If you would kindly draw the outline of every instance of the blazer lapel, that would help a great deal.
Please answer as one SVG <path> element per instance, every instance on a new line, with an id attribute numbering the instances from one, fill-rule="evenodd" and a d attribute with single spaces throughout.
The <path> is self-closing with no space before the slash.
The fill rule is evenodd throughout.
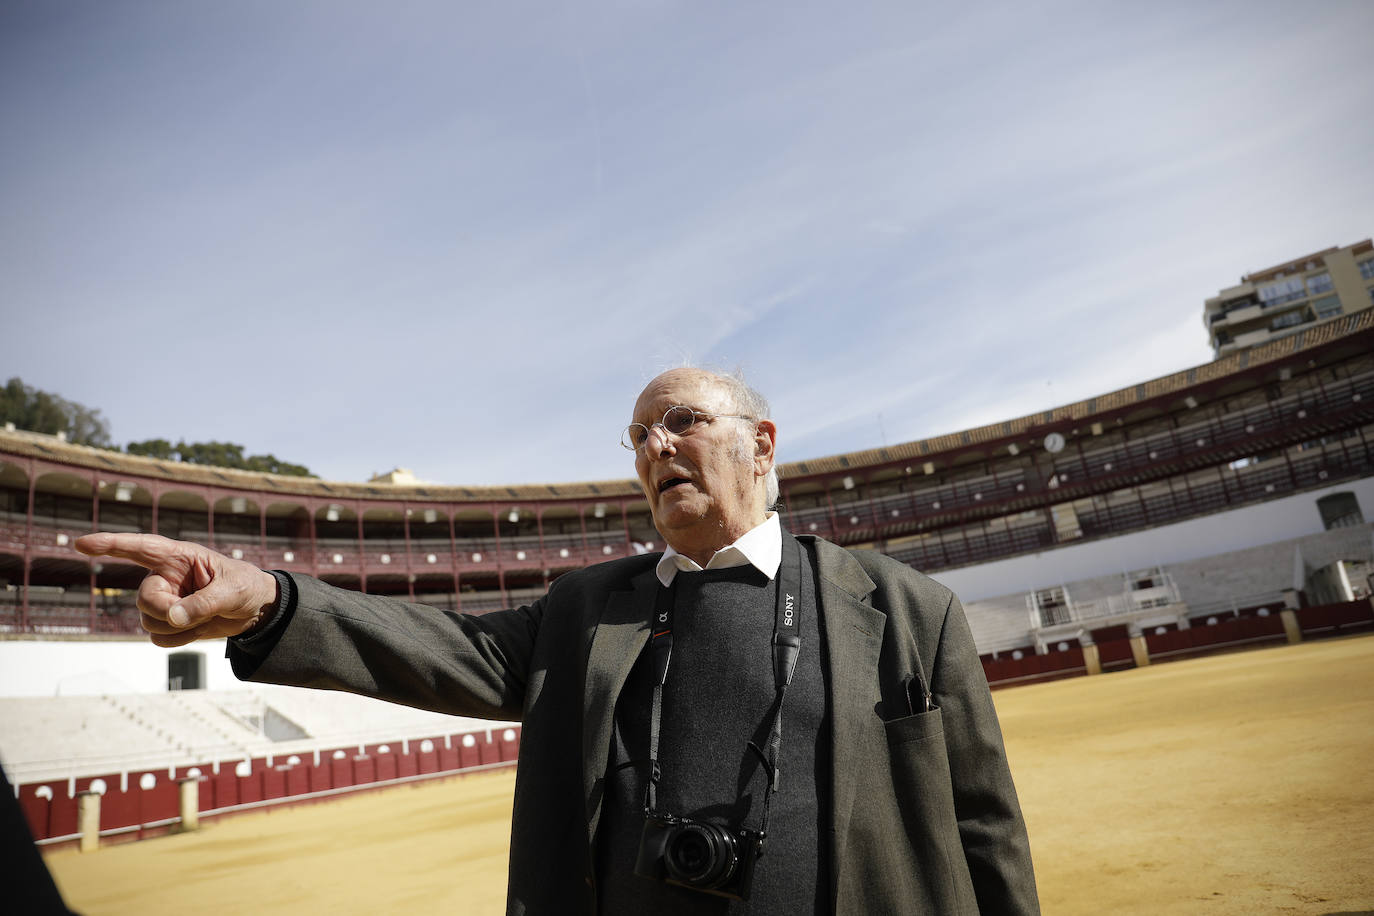
<path id="1" fill-rule="evenodd" d="M 589 842 L 594 838 L 601 810 L 616 702 L 633 666 L 648 640 L 655 596 L 660 585 L 652 567 L 630 580 L 631 590 L 613 592 L 606 601 L 592 638 L 586 665 L 586 680 L 583 695 L 582 751 L 583 783 Z"/>
<path id="2" fill-rule="evenodd" d="M 832 881 L 837 880 L 841 866 L 837 844 L 846 835 L 855 797 L 854 751 L 863 744 L 864 724 L 872 718 L 878 698 L 878 665 L 887 615 L 867 603 L 876 586 L 861 565 L 846 550 L 824 540 L 814 539 L 820 618 L 826 640 L 831 729 Z"/>

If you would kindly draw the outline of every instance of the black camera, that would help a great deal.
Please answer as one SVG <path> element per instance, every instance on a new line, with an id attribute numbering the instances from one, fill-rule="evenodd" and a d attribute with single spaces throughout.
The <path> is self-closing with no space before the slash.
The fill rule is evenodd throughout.
<path id="1" fill-rule="evenodd" d="M 652 814 L 646 818 L 635 868 L 637 875 L 721 896 L 748 900 L 756 859 L 762 854 L 763 834 L 755 830 L 741 829 L 667 815 Z"/>

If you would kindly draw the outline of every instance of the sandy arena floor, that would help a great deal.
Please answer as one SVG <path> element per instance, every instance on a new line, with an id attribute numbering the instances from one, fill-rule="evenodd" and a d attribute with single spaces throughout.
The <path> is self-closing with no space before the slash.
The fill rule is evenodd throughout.
<path id="1" fill-rule="evenodd" d="M 1139 670 L 998 691 L 994 694 L 1026 815 L 1045 914 L 1321 914 L 1374 912 L 1374 637 L 1359 637 L 1169 663 Z M 482 914 L 503 912 L 512 771 L 380 791 L 339 801 L 211 822 L 200 832 L 105 848 L 94 854 L 55 852 L 47 859 L 69 903 L 85 914 L 256 914 L 438 912 Z"/>

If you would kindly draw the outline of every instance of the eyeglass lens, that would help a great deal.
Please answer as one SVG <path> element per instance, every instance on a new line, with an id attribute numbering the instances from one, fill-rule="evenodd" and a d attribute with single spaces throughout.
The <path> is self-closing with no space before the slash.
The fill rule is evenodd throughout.
<path id="1" fill-rule="evenodd" d="M 661 424 L 668 433 L 677 436 L 684 434 L 692 426 L 695 419 L 695 412 L 690 408 L 683 406 L 672 406 L 664 415 Z M 644 445 L 648 437 L 649 429 L 642 424 L 634 423 L 626 429 L 622 442 L 626 447 L 637 450 Z"/>
<path id="2" fill-rule="evenodd" d="M 695 417 L 693 410 L 682 406 L 674 406 L 665 413 L 662 424 L 667 431 L 675 435 L 680 435 L 686 432 L 693 424 Z"/>

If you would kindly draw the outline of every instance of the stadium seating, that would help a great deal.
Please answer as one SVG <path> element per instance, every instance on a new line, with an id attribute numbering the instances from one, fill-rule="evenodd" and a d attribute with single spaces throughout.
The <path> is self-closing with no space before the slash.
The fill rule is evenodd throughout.
<path id="1" fill-rule="evenodd" d="M 1369 310 L 1197 367 L 1034 414 L 912 442 L 795 462 L 782 467 L 782 519 L 790 530 L 875 549 L 926 572 L 952 571 L 994 561 L 1031 562 L 1057 551 L 1257 507 L 1300 494 L 1364 485 L 1374 476 L 1374 312 Z M 186 465 L 77 446 L 33 433 L 0 431 L 0 636 L 59 640 L 141 636 L 133 595 L 143 571 L 121 561 L 91 561 L 74 553 L 71 542 L 91 529 L 155 532 L 198 541 L 263 567 L 316 575 L 338 585 L 477 614 L 531 602 L 559 575 L 594 562 L 663 549 L 634 480 L 492 487 L 330 482 Z M 74 795 L 99 778 L 106 784 L 110 830 L 139 829 L 167 815 L 173 781 L 198 768 L 202 809 L 216 810 L 508 762 L 517 738 L 496 727 L 329 693 L 254 688 L 235 692 L 184 691 L 159 695 L 0 700 L 0 755 L 21 787 L 21 800 L 49 839 L 72 832 Z M 1293 609 L 1302 636 L 1342 635 L 1374 628 L 1367 601 L 1307 607 L 1294 584 L 1294 554 L 1332 560 L 1369 556 L 1369 525 L 1353 515 L 1356 538 L 1326 531 L 1316 552 L 1306 542 L 1218 568 L 1207 582 L 1175 563 L 1185 596 L 1153 619 L 1148 613 L 1126 623 L 1092 608 L 1115 608 L 1100 582 L 1076 583 L 1079 615 L 1036 622 L 1018 594 L 965 603 L 990 683 L 1001 686 L 1289 639 L 1279 609 Z M 1049 568 L 1026 589 L 1066 582 Z M 1130 564 L 1162 563 L 1151 555 Z"/>

